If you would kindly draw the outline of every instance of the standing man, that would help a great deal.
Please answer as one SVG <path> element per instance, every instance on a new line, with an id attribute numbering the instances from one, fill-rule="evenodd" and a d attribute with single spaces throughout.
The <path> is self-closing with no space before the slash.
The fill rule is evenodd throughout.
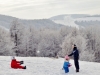
<path id="1" fill-rule="evenodd" d="M 75 44 L 73 45 L 72 46 L 73 50 L 71 54 L 67 55 L 70 56 L 72 56 L 73 54 L 74 58 L 74 63 L 76 70 L 76 72 L 79 72 L 79 61 L 78 63 L 79 57 L 79 53 Z"/>

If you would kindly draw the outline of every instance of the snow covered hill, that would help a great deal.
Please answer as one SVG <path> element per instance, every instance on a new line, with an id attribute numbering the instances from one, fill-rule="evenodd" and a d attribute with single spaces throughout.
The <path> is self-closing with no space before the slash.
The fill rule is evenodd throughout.
<path id="1" fill-rule="evenodd" d="M 27 69 L 26 70 L 18 69 L 14 69 L 10 68 L 10 64 L 11 58 L 10 56 L 0 56 L 0 75 L 99 75 L 100 73 L 100 63 L 89 62 L 81 61 L 80 62 L 80 72 L 78 73 L 76 73 L 74 67 L 73 60 L 70 60 L 70 61 L 72 65 L 72 67 L 70 67 L 70 73 L 68 74 L 64 74 L 62 69 L 63 61 L 65 61 L 61 58 L 57 59 L 53 58 L 35 57 L 16 57 L 17 60 L 23 60 L 25 65 L 27 66 Z"/>
<path id="2" fill-rule="evenodd" d="M 37 19 L 31 20 L 23 19 L 19 19 L 18 18 L 4 15 L 0 15 L 0 26 L 4 27 L 5 28 L 9 29 L 12 21 L 16 19 L 18 19 L 18 21 L 20 21 L 20 23 L 27 27 L 34 26 L 32 27 L 41 28 L 59 28 L 65 25 L 60 24 L 56 24 L 56 23 L 49 19 Z"/>
<path id="3" fill-rule="evenodd" d="M 62 18 L 64 19 L 56 20 L 58 19 L 54 20 L 56 19 L 52 20 L 53 21 L 58 24 L 62 24 L 66 26 L 76 27 L 79 28 L 79 26 L 73 22 L 76 21 L 69 15 L 64 17 Z"/>
<path id="4" fill-rule="evenodd" d="M 77 27 L 77 28 L 86 26 L 91 25 L 100 25 L 100 15 L 94 15 L 80 14 L 68 14 L 64 15 L 60 15 L 49 18 L 56 23 L 61 24 L 63 24 L 67 26 Z"/>
<path id="5" fill-rule="evenodd" d="M 37 19 L 31 20 L 23 19 L 19 19 L 20 22 L 24 25 L 28 27 L 31 26 L 33 26 L 37 28 L 43 28 L 41 27 L 50 28 L 60 28 L 65 25 L 66 26 L 77 27 L 75 28 L 84 27 L 90 25 L 100 25 L 100 15 L 91 15 L 93 16 L 86 14 L 66 14 L 64 15 L 60 15 L 54 16 L 48 19 Z M 9 29 L 12 21 L 16 19 L 17 19 L 19 18 L 4 15 L 0 15 L 0 26 L 4 27 L 8 29 Z"/>

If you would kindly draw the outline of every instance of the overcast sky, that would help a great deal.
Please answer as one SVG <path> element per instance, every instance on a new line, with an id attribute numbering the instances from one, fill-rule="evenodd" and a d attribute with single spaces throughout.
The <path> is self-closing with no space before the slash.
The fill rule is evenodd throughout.
<path id="1" fill-rule="evenodd" d="M 47 18 L 58 15 L 65 14 L 91 14 L 89 15 L 96 14 L 100 14 L 100 0 L 0 0 L 0 14 L 2 14 L 16 17 L 26 19 L 36 19 Z"/>

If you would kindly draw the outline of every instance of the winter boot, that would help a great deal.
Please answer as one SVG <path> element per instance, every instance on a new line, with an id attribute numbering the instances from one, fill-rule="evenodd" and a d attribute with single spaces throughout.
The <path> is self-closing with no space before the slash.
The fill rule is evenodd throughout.
<path id="1" fill-rule="evenodd" d="M 79 72 L 79 69 L 76 69 L 76 72 Z"/>
<path id="2" fill-rule="evenodd" d="M 26 69 L 26 67 L 25 65 L 23 69 Z"/>

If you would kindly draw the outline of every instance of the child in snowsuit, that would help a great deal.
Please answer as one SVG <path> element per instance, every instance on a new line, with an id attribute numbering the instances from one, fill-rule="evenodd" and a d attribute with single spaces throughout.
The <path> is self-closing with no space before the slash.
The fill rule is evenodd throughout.
<path id="1" fill-rule="evenodd" d="M 22 63 L 23 65 L 23 61 L 18 61 L 14 58 L 16 57 L 12 57 L 11 66 L 11 68 L 18 69 L 26 69 L 26 66 L 21 66 Z"/>
<path id="2" fill-rule="evenodd" d="M 68 73 L 69 72 L 69 68 L 71 65 L 69 62 L 69 58 L 66 54 L 64 63 L 63 66 L 64 71 L 65 69 L 65 73 Z"/>

